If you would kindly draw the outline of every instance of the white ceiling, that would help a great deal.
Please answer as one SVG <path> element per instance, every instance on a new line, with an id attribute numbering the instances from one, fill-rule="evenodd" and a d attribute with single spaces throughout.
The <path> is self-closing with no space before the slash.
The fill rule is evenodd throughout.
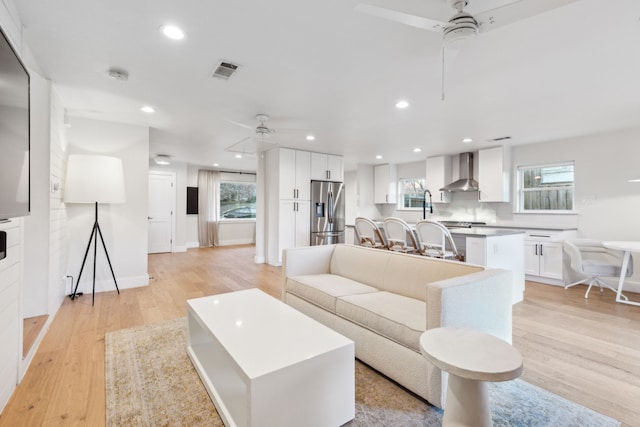
<path id="1" fill-rule="evenodd" d="M 180 161 L 201 165 L 219 164 L 222 169 L 254 170 L 256 160 L 236 158 L 224 149 L 253 133 L 226 120 L 254 125 L 257 112 L 271 115 L 268 127 L 308 129 L 317 139 L 307 143 L 304 132 L 275 133 L 271 138 L 282 146 L 344 155 L 347 169 L 358 163 L 408 162 L 434 155 L 460 152 L 496 145 L 486 140 L 507 135 L 514 137 L 509 144 L 532 143 L 640 125 L 640 0 L 581 0 L 482 34 L 447 64 L 445 101 L 441 101 L 440 35 L 353 11 L 360 0 L 253 0 L 231 1 L 207 0 L 13 0 L 24 24 L 24 36 L 46 76 L 57 84 L 57 90 L 70 115 L 151 126 L 150 154 L 167 154 Z M 446 20 L 453 11 L 441 0 L 370 0 L 370 4 Z M 228 82 L 209 77 L 220 58 L 240 64 L 240 70 Z M 186 30 L 187 39 L 177 42 L 162 37 L 157 28 L 171 22 Z M 485 11 L 514 0 L 470 0 L 469 12 Z M 129 71 L 128 82 L 113 80 L 106 73 L 111 66 Z M 407 99 L 412 105 L 404 111 L 394 108 L 397 99 Z M 151 116 L 138 110 L 143 105 L 151 105 L 158 110 Z M 474 137 L 473 144 L 462 144 L 462 137 Z"/>

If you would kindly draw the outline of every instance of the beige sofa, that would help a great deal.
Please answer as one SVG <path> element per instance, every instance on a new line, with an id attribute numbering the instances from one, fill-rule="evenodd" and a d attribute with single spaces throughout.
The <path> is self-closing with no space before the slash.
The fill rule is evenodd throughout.
<path id="1" fill-rule="evenodd" d="M 446 381 L 446 374 L 428 362 L 420 353 L 419 338 L 426 329 L 448 326 L 479 329 L 511 342 L 512 327 L 511 272 L 467 264 L 356 246 L 340 244 L 339 245 L 306 247 L 285 250 L 283 257 L 283 299 L 286 303 L 349 338 L 355 342 L 356 357 L 425 399 L 436 406 L 443 407 Z"/>

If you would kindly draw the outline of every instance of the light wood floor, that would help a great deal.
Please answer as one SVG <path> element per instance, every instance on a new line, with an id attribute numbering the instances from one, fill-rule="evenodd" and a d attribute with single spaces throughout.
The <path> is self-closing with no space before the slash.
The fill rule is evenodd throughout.
<path id="1" fill-rule="evenodd" d="M 191 249 L 186 253 L 153 255 L 149 257 L 150 286 L 122 291 L 121 296 L 113 292 L 97 294 L 95 306 L 91 306 L 90 295 L 66 301 L 58 312 L 25 377 L 0 417 L 0 426 L 50 426 L 63 425 L 102 426 L 105 420 L 104 336 L 106 332 L 186 316 L 185 301 L 192 298 L 254 287 L 258 287 L 274 296 L 280 296 L 280 268 L 253 263 L 254 249 L 251 245 L 211 249 Z M 578 286 L 565 291 L 563 288 L 527 282 L 525 301 L 514 306 L 514 344 L 523 354 L 525 361 L 524 379 L 576 402 L 622 421 L 625 427 L 640 426 L 640 308 L 614 303 L 614 292 L 593 290 L 589 301 L 583 298 L 585 287 Z"/>

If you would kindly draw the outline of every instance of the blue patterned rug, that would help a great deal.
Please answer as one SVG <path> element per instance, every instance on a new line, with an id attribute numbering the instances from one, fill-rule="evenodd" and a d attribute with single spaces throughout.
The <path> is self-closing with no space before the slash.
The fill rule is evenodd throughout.
<path id="1" fill-rule="evenodd" d="M 517 380 L 488 384 L 494 427 L 618 427 L 620 422 L 521 380 Z M 356 418 L 346 425 L 350 427 L 399 426 L 408 427 L 441 426 L 443 411 L 428 404 L 364 364 L 356 362 Z"/>
<path id="2" fill-rule="evenodd" d="M 106 427 L 143 426 L 191 426 L 224 427 L 186 352 L 186 318 L 107 333 L 105 337 Z M 617 427 L 619 422 L 520 380 L 489 384 L 494 427 Z M 346 426 L 386 427 L 441 426 L 442 411 L 426 403 L 366 365 L 356 361 L 356 418 Z"/>

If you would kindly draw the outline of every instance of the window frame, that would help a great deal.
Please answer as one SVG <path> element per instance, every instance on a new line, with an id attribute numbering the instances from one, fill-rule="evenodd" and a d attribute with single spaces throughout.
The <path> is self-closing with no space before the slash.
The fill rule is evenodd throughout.
<path id="1" fill-rule="evenodd" d="M 221 197 L 222 190 L 221 188 L 223 184 L 232 184 L 253 185 L 255 189 L 255 196 L 257 200 L 257 183 L 254 181 L 240 181 L 225 179 L 227 180 L 220 180 L 218 187 L 218 194 L 219 194 L 217 202 L 218 204 L 218 221 L 227 223 L 234 222 L 255 222 L 257 218 L 227 218 L 223 217 L 222 202 Z M 256 201 L 253 205 L 254 211 L 256 208 Z M 239 206 L 236 208 L 241 208 L 246 206 Z"/>
<path id="2" fill-rule="evenodd" d="M 396 210 L 401 211 L 420 211 L 423 209 L 424 201 L 424 189 L 422 195 L 422 204 L 418 207 L 404 207 L 404 194 L 420 194 L 418 193 L 406 193 L 402 191 L 402 181 L 413 180 L 423 181 L 423 185 L 426 190 L 426 178 L 422 177 L 409 177 L 407 178 L 398 178 L 397 183 L 397 194 L 398 194 L 396 206 Z"/>
<path id="3" fill-rule="evenodd" d="M 575 160 L 567 161 L 529 165 L 520 165 L 516 167 L 517 184 L 516 191 L 516 208 L 514 213 L 521 214 L 577 214 L 575 192 L 576 188 L 575 183 Z M 557 167 L 561 166 L 573 166 L 573 181 L 570 187 L 566 186 L 548 187 L 532 189 L 524 189 L 524 174 L 526 170 L 535 169 Z M 572 204 L 573 209 L 548 209 L 524 210 L 524 197 L 525 193 L 543 190 L 565 190 L 571 188 Z"/>

